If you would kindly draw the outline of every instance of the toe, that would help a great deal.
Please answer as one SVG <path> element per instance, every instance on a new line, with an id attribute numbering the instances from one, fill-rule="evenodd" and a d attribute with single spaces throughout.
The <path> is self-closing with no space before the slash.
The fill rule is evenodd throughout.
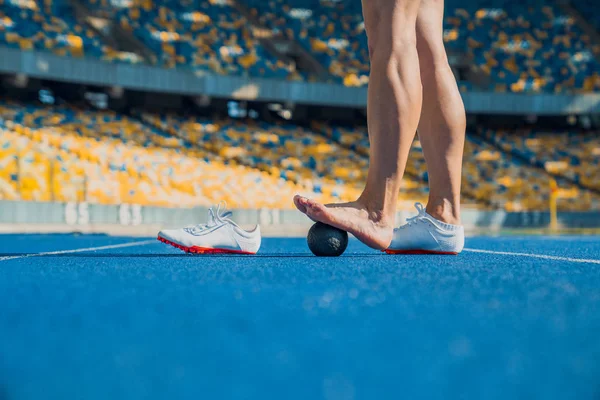
<path id="1" fill-rule="evenodd" d="M 303 213 L 307 213 L 307 199 L 304 197 L 299 195 L 295 195 L 293 199 L 295 205 L 297 209 Z"/>
<path id="2" fill-rule="evenodd" d="M 306 214 L 312 219 L 316 221 L 322 222 L 326 224 L 332 224 L 332 216 L 330 210 L 325 206 L 319 203 L 312 200 L 308 200 L 308 203 L 306 207 Z"/>

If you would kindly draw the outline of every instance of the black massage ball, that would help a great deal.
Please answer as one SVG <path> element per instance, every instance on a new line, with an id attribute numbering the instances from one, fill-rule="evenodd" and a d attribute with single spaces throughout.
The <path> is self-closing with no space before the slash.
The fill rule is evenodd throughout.
<path id="1" fill-rule="evenodd" d="M 316 222 L 310 229 L 307 236 L 307 242 L 311 252 L 317 256 L 333 257 L 340 256 L 344 252 L 348 244 L 348 233 L 342 230 L 320 222 Z"/>

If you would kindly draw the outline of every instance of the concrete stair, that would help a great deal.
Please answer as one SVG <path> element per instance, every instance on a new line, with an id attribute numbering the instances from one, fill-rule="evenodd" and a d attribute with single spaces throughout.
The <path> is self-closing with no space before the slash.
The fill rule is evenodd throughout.
<path id="1" fill-rule="evenodd" d="M 139 40 L 134 36 L 132 32 L 122 28 L 113 18 L 108 18 L 104 15 L 95 15 L 79 0 L 69 0 L 70 3 L 74 10 L 75 16 L 80 24 L 87 26 L 101 36 L 105 43 L 118 50 L 133 53 L 139 56 L 148 64 L 157 64 L 157 56 Z"/>
<path id="2" fill-rule="evenodd" d="M 249 21 L 256 33 L 255 37 L 259 38 L 260 44 L 272 55 L 286 62 L 293 62 L 299 71 L 304 72 L 316 77 L 320 80 L 327 80 L 330 76 L 326 68 L 317 61 L 309 51 L 295 41 L 286 39 L 280 35 L 273 35 L 271 30 L 259 21 L 250 11 L 250 9 L 239 1 L 234 1 L 232 5 Z"/>

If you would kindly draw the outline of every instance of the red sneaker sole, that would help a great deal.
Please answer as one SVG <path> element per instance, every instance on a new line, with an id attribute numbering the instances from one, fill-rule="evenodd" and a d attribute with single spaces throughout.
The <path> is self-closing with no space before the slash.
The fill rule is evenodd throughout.
<path id="1" fill-rule="evenodd" d="M 443 252 L 439 251 L 421 250 L 417 249 L 411 250 L 397 250 L 387 249 L 383 251 L 388 254 L 397 255 L 458 255 L 458 253 L 456 252 Z"/>
<path id="2" fill-rule="evenodd" d="M 209 248 L 200 247 L 196 246 L 189 247 L 183 246 L 158 236 L 157 239 L 161 242 L 169 245 L 179 249 L 187 253 L 200 254 L 236 254 L 253 255 L 257 253 L 255 253 L 229 249 Z"/>

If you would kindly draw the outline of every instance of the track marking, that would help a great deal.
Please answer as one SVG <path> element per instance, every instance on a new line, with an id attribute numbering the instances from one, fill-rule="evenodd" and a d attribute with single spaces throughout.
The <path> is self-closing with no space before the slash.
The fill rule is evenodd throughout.
<path id="1" fill-rule="evenodd" d="M 125 243 L 120 244 L 86 248 L 45 252 L 31 254 L 12 256 L 8 256 L 0 257 L 0 262 L 9 260 L 26 258 L 50 255 L 79 253 L 84 252 L 105 250 L 141 246 L 156 243 L 156 240 L 152 239 L 153 240 L 148 240 Z M 462 251 L 468 252 L 488 254 L 503 255 L 534 258 L 577 263 L 588 263 L 600 265 L 600 260 L 592 259 L 585 259 L 538 254 L 484 250 L 478 249 L 466 248 Z"/>
<path id="2" fill-rule="evenodd" d="M 465 248 L 464 251 L 468 252 L 501 255 L 505 255 L 514 256 L 535 258 L 551 260 L 560 261 L 564 261 L 576 263 L 583 263 L 600 264 L 600 260 L 590 259 L 585 259 L 555 256 L 539 254 L 525 253 L 510 252 L 496 251 L 475 249 Z"/>
<path id="3" fill-rule="evenodd" d="M 156 240 L 148 240 L 125 243 L 114 245 L 110 245 L 95 247 L 56 251 L 36 253 L 23 255 L 12 256 L 8 256 L 0 257 L 0 262 L 9 260 L 41 256 L 63 254 L 68 254 L 84 252 L 90 251 L 94 251 L 114 249 L 130 247 L 147 245 L 152 243 L 156 243 Z"/>

